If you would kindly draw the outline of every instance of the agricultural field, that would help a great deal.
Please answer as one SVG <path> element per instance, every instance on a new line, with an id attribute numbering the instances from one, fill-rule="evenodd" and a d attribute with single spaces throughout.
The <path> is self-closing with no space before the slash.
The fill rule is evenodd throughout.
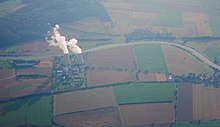
<path id="1" fill-rule="evenodd" d="M 209 120 L 220 119 L 220 111 L 219 107 L 220 103 L 219 99 L 220 97 L 220 90 L 212 88 L 207 88 L 201 85 L 193 85 L 193 120 Z"/>
<path id="2" fill-rule="evenodd" d="M 177 91 L 177 109 L 176 116 L 177 114 L 176 118 L 178 122 L 189 122 L 193 120 L 193 109 L 192 102 L 193 104 L 192 99 L 193 99 L 192 96 L 193 92 L 192 94 L 192 88 L 194 84 L 188 83 L 179 83 L 177 86 L 178 90 Z"/>
<path id="3" fill-rule="evenodd" d="M 135 69 L 135 59 L 133 51 L 133 49 L 131 46 L 127 46 L 122 48 L 118 48 L 106 49 L 106 50 L 89 53 L 87 57 L 87 65 L 91 67 L 97 67 L 95 68 L 102 67 L 109 67 L 110 69 L 115 68 Z"/>
<path id="4" fill-rule="evenodd" d="M 125 126 L 141 126 L 163 124 L 172 124 L 170 123 L 174 122 L 174 103 L 156 103 L 154 104 L 143 104 L 125 105 L 120 105 L 119 108 L 119 112 L 120 110 L 122 124 Z"/>
<path id="5" fill-rule="evenodd" d="M 167 81 L 167 76 L 164 74 L 149 73 L 139 72 L 138 75 L 138 81 L 143 82 L 163 82 Z"/>
<path id="6" fill-rule="evenodd" d="M 117 103 L 120 105 L 120 104 L 124 104 L 141 103 L 150 103 L 155 102 L 153 103 L 160 102 L 170 102 L 174 101 L 175 84 L 171 83 L 131 83 L 131 84 L 119 86 L 114 86 L 113 88 Z"/>
<path id="7" fill-rule="evenodd" d="M 216 63 L 220 64 L 220 43 L 216 44 L 214 44 L 206 48 L 204 52 L 206 56 L 207 55 L 211 60 L 218 62 Z"/>
<path id="8" fill-rule="evenodd" d="M 211 2 L 204 0 L 200 0 L 201 2 L 201 6 L 205 14 L 206 13 L 208 16 L 208 21 L 212 30 L 213 36 L 220 36 L 220 32 L 219 31 L 220 27 L 220 23 L 218 19 L 219 14 L 220 16 L 219 9 L 220 3 L 219 1 Z"/>
<path id="9" fill-rule="evenodd" d="M 192 42 L 186 43 L 190 46 L 194 48 L 202 53 L 204 53 L 204 55 L 205 55 L 211 60 L 218 64 L 219 64 L 220 60 L 220 41 L 217 40 L 215 41 L 199 42 Z"/>
<path id="10" fill-rule="evenodd" d="M 52 71 L 52 68 L 50 67 L 41 67 L 39 68 L 32 68 L 22 69 L 18 69 L 16 72 L 17 75 L 45 75 L 50 76 Z"/>
<path id="11" fill-rule="evenodd" d="M 52 126 L 52 114 L 51 110 L 52 106 L 51 103 L 52 99 L 51 96 L 41 96 L 37 97 L 34 97 L 19 99 L 18 100 L 0 104 L 1 112 L 0 122 L 0 126 L 14 127 L 15 126 L 31 124 L 31 125 L 44 126 Z"/>
<path id="12" fill-rule="evenodd" d="M 168 72 L 165 60 L 164 59 L 163 53 L 160 45 L 152 44 L 147 44 L 143 45 L 135 45 L 134 47 L 136 59 L 137 66 L 137 70 L 141 70 L 145 72 L 152 73 L 164 73 L 164 74 L 168 73 Z"/>
<path id="13" fill-rule="evenodd" d="M 11 78 L 15 76 L 15 69 L 3 68 L 4 69 L 0 69 L 0 81 L 6 79 Z"/>
<path id="14" fill-rule="evenodd" d="M 89 87 L 98 86 L 108 85 L 110 84 L 121 83 L 128 82 L 132 82 L 136 81 L 136 73 L 134 70 L 133 72 L 129 71 L 123 71 L 107 70 L 88 70 L 86 74 L 87 83 L 85 84 Z"/>
<path id="15" fill-rule="evenodd" d="M 184 51 L 178 48 L 172 46 L 166 45 L 162 45 L 162 48 L 166 63 L 168 70 L 169 73 L 172 73 L 178 75 L 186 74 L 190 73 L 203 74 L 211 75 L 209 74 L 212 73 L 211 69 L 207 67 L 208 66 L 203 63 L 202 63 L 191 55 Z M 176 62 L 173 62 L 174 61 Z"/>
<path id="16" fill-rule="evenodd" d="M 59 49 L 57 48 L 49 47 L 48 43 L 44 40 L 38 40 L 40 41 L 35 41 L 31 42 L 21 45 L 16 46 L 15 53 L 18 55 L 30 55 L 34 54 L 37 55 L 35 54 L 41 55 L 39 54 L 43 55 L 42 54 L 46 55 L 44 54 L 60 53 L 61 51 L 56 49 Z"/>
<path id="17" fill-rule="evenodd" d="M 191 37 L 206 36 L 212 36 L 212 31 L 208 23 L 205 22 L 208 22 L 208 16 L 203 13 L 195 13 L 187 12 L 183 12 L 182 15 L 183 23 L 185 28 L 184 33 L 180 33 L 187 37 Z"/>
<path id="18" fill-rule="evenodd" d="M 4 92 L 2 94 L 1 92 L 0 100 L 3 100 L 18 97 L 24 96 L 28 95 L 33 94 L 47 93 L 51 91 L 51 85 L 50 80 L 46 78 L 36 79 L 25 79 L 19 80 L 19 81 L 14 78 L 10 78 L 8 79 L 7 79 L 0 81 L 0 86 Z"/>
<path id="19" fill-rule="evenodd" d="M 54 96 L 54 112 L 53 114 L 57 116 L 58 115 L 77 112 L 81 111 L 85 111 L 102 108 L 111 107 L 112 107 L 116 105 L 115 98 L 111 87 L 107 88 L 91 89 L 78 91 L 65 93 L 63 94 L 58 94 Z"/>
<path id="20" fill-rule="evenodd" d="M 151 23 L 151 22 L 157 15 L 157 13 L 151 12 L 141 12 L 136 11 L 132 12 L 132 13 L 130 21 L 130 27 L 134 29 L 142 29 L 147 26 L 147 25 Z"/>
<path id="21" fill-rule="evenodd" d="M 212 45 L 213 42 L 191 42 L 187 43 L 187 44 L 200 52 L 204 52 L 206 49 L 207 48 Z"/>
<path id="22" fill-rule="evenodd" d="M 187 123 L 174 123 L 172 127 L 219 127 L 220 125 L 220 121 L 219 120 L 216 120 L 212 121 L 204 121 L 200 122 L 202 121 L 197 122 L 199 121 Z"/>
<path id="23" fill-rule="evenodd" d="M 55 123 L 61 125 L 70 126 L 79 127 L 87 125 L 88 126 L 100 127 L 103 126 L 116 126 L 121 125 L 120 117 L 119 114 L 118 109 L 114 107 L 110 107 L 112 108 L 106 108 L 94 110 L 82 112 L 75 113 L 63 115 L 55 116 L 54 119 Z"/>
<path id="24" fill-rule="evenodd" d="M 183 21 L 182 23 L 181 13 L 179 12 L 165 12 L 161 13 L 152 21 L 150 25 L 160 27 L 172 27 L 170 28 L 174 27 L 176 28 L 183 27 Z"/>
<path id="25" fill-rule="evenodd" d="M 51 83 L 50 78 L 52 70 L 52 63 L 51 58 L 42 58 L 40 59 L 39 60 L 39 64 L 35 66 L 26 68 L 25 66 L 24 68 L 17 66 L 19 67 L 11 68 L 6 68 L 0 69 L 0 86 L 2 89 L 0 100 L 10 99 L 11 98 L 24 96 L 32 94 L 36 94 L 47 93 L 51 91 Z M 42 75 L 45 77 L 41 77 L 33 78 L 27 76 L 34 75 L 39 76 L 37 75 Z M 20 78 L 23 74 L 25 78 Z M 37 58 L 36 61 L 38 61 Z"/>
<path id="26" fill-rule="evenodd" d="M 166 1 L 159 0 L 155 1 L 149 0 L 145 1 L 141 0 L 137 1 L 125 0 L 119 0 L 113 2 L 109 0 L 104 0 L 103 4 L 112 20 L 112 24 L 113 33 L 126 34 L 130 33 L 137 29 L 147 29 L 156 33 L 161 32 L 170 32 L 177 37 L 186 37 L 209 36 L 219 36 L 220 22 L 218 19 L 219 13 L 218 8 L 220 3 L 217 1 L 210 2 L 206 0 L 200 0 L 202 1 L 196 0 L 192 1 L 184 0 L 164 0 Z"/>
<path id="27" fill-rule="evenodd" d="M 11 67 L 7 60 L 1 59 L 0 60 L 0 68 L 10 68 Z"/>

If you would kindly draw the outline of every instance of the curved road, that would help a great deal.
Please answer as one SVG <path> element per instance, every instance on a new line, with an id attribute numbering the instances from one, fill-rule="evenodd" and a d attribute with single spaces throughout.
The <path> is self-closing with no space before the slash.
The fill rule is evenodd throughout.
<path id="1" fill-rule="evenodd" d="M 140 42 L 124 43 L 114 44 L 108 45 L 97 47 L 90 49 L 85 50 L 82 52 L 88 53 L 86 52 L 91 52 L 103 50 L 111 48 L 120 47 L 131 45 L 144 44 L 162 44 L 173 45 L 181 48 L 189 52 L 194 55 L 194 56 L 199 58 L 201 60 L 208 64 L 208 65 L 217 69 L 220 70 L 220 66 L 216 64 L 200 53 L 191 47 L 176 43 L 167 42 L 161 41 L 142 41 Z M 55 56 L 55 55 L 45 55 L 39 56 L 35 55 L 37 56 L 29 56 L 13 57 L 15 56 L 9 57 L 11 56 L 4 57 L 0 57 L 1 58 L 7 59 L 12 58 L 12 59 L 15 58 L 15 59 L 22 58 L 39 58 L 51 56 Z M 63 55 L 61 54 L 56 54 L 56 57 L 58 55 Z"/>
<path id="2" fill-rule="evenodd" d="M 129 45 L 144 44 L 162 44 L 173 45 L 181 48 L 189 52 L 194 55 L 194 56 L 199 58 L 201 60 L 208 64 L 208 65 L 217 69 L 220 70 L 220 66 L 216 64 L 200 53 L 191 47 L 176 43 L 167 42 L 161 41 L 143 41 L 139 42 L 127 43 L 118 44 L 114 44 L 98 47 L 97 47 L 83 51 L 86 52 L 91 52 L 103 50 L 110 48 L 120 47 Z"/>

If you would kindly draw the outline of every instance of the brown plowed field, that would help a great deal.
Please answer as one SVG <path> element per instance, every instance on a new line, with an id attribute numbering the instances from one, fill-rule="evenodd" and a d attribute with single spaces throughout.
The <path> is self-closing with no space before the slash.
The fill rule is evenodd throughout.
<path id="1" fill-rule="evenodd" d="M 201 85 L 193 85 L 193 119 L 196 120 L 209 120 L 220 119 L 220 90 L 219 90 L 212 88 L 206 88 Z"/>
<path id="2" fill-rule="evenodd" d="M 51 91 L 51 84 L 50 79 L 46 78 L 36 79 L 27 79 L 17 80 L 14 78 L 10 78 L 5 80 L 0 81 L 1 94 L 0 95 L 0 100 L 5 99 L 9 99 L 11 97 L 17 97 L 27 95 L 33 94 L 46 93 Z M 7 90 L 18 87 L 25 84 L 29 84 L 33 86 L 31 86 L 23 89 L 16 90 L 13 92 L 9 93 Z"/>
<path id="3" fill-rule="evenodd" d="M 185 32 L 187 37 L 193 37 L 192 35 L 194 35 L 190 32 L 192 27 L 194 29 L 194 33 L 195 33 L 194 37 L 198 36 L 212 36 L 212 32 L 207 22 L 208 22 L 207 16 L 205 14 L 201 13 L 182 12 L 182 17 L 184 25 L 185 29 L 186 28 L 186 32 Z M 189 31 L 187 28 L 190 28 Z M 189 25 L 190 27 L 187 26 Z"/>
<path id="4" fill-rule="evenodd" d="M 139 74 L 138 72 L 138 77 L 139 81 L 154 82 L 154 81 L 157 82 L 167 81 L 167 78 L 165 74 L 150 73 L 144 74 L 146 73 L 141 72 Z"/>
<path id="5" fill-rule="evenodd" d="M 8 78 L 11 77 L 15 76 L 15 69 L 0 69 L 0 80 L 3 80 Z"/>
<path id="6" fill-rule="evenodd" d="M 120 121 L 120 119 L 118 111 L 116 108 L 103 108 L 105 109 L 100 109 L 88 111 L 76 113 L 63 115 L 57 116 L 54 117 L 54 120 L 57 124 L 61 125 L 77 127 L 88 127 L 86 126 L 93 127 L 99 127 L 112 126 L 116 126 L 121 124 Z"/>
<path id="7" fill-rule="evenodd" d="M 209 47 L 211 45 L 210 42 L 192 42 L 188 43 L 191 44 L 189 45 L 196 49 L 200 51 L 201 52 L 205 51 L 205 49 Z"/>
<path id="8" fill-rule="evenodd" d="M 180 122 L 189 122 L 193 120 L 192 115 L 193 110 L 192 103 L 193 103 L 192 100 L 192 85 L 194 84 L 186 83 L 181 83 L 176 86 L 178 86 L 177 95 L 177 121 Z"/>
<path id="9" fill-rule="evenodd" d="M 100 108 L 111 107 L 116 105 L 115 99 L 113 93 L 112 88 L 108 87 L 109 88 L 102 88 L 96 89 L 84 90 L 66 93 L 62 94 L 58 94 L 54 96 L 54 115 L 59 115 L 63 114 L 76 112 L 90 110 L 96 109 Z"/>
<path id="10" fill-rule="evenodd" d="M 10 78 L 5 80 L 0 81 L 0 86 L 4 87 L 6 89 L 12 87 L 17 86 L 21 83 L 19 82 L 14 78 Z"/>
<path id="11" fill-rule="evenodd" d="M 53 58 L 40 58 L 42 59 L 37 59 L 41 62 L 36 66 L 40 68 L 43 67 L 41 68 L 46 67 L 52 67 L 53 60 L 51 59 Z"/>
<path id="12" fill-rule="evenodd" d="M 28 43 L 24 45 L 20 45 L 16 47 L 16 54 L 27 55 L 28 55 L 35 53 L 44 53 L 47 51 L 45 50 L 49 48 L 49 47 L 48 43 L 45 41 L 38 41 L 36 42 Z"/>
<path id="13" fill-rule="evenodd" d="M 172 46 L 166 45 L 161 45 L 162 49 L 167 66 L 169 72 L 175 74 L 179 75 L 191 73 L 195 73 L 200 74 L 204 72 L 204 69 L 202 63 L 200 62 L 195 58 L 186 52 L 178 48 Z"/>
<path id="14" fill-rule="evenodd" d="M 134 72 L 126 71 L 128 72 L 120 71 L 104 70 L 89 70 L 87 73 L 87 85 L 90 86 L 96 86 L 112 84 L 117 83 L 129 82 L 136 81 L 136 74 L 134 70 Z"/>
<path id="15" fill-rule="evenodd" d="M 25 69 L 20 69 L 16 71 L 17 75 L 30 75 L 34 74 L 39 75 L 47 75 L 47 76 L 51 75 L 52 69 L 51 67 L 43 67 L 39 68 L 35 68 Z"/>
<path id="16" fill-rule="evenodd" d="M 91 52 L 93 53 L 88 54 L 88 60 L 87 64 L 88 66 L 103 67 L 118 68 L 122 68 L 135 69 L 135 61 L 133 51 L 131 46 L 125 46 L 127 47 L 119 48 L 107 49 L 103 51 Z"/>
<path id="17" fill-rule="evenodd" d="M 145 12 L 133 12 L 131 17 L 131 21 L 129 22 L 131 22 L 131 26 L 129 27 L 134 27 L 134 29 L 142 29 L 147 27 L 151 22 L 158 14 L 159 13 Z"/>
<path id="18" fill-rule="evenodd" d="M 142 125 L 159 124 L 163 124 L 170 123 L 174 122 L 174 104 L 172 103 L 158 103 L 156 104 L 143 104 L 125 105 L 120 105 L 119 109 L 121 117 L 122 123 L 123 125 L 128 126 L 137 126 Z"/>
<path id="19" fill-rule="evenodd" d="M 0 86 L 0 100 L 3 100 L 11 98 L 11 97 L 8 92 L 3 88 L 5 87 Z"/>

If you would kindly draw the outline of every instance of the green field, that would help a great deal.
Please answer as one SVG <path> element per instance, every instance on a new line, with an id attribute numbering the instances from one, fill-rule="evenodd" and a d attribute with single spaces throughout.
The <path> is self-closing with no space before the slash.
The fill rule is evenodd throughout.
<path id="1" fill-rule="evenodd" d="M 0 59 L 0 68 L 10 68 L 11 67 L 8 61 L 4 59 Z"/>
<path id="2" fill-rule="evenodd" d="M 135 103 L 154 102 L 163 102 L 172 101 L 174 100 L 175 84 L 171 83 L 132 83 L 128 85 L 118 86 L 113 87 L 113 90 L 115 94 L 116 99 L 118 104 L 124 104 Z"/>
<path id="3" fill-rule="evenodd" d="M 207 48 L 206 49 L 204 52 L 211 60 L 215 61 L 215 58 L 219 63 L 220 61 L 220 44 L 216 44 L 214 45 L 213 45 Z"/>
<path id="4" fill-rule="evenodd" d="M 174 123 L 172 127 L 220 127 L 220 121 L 216 120 L 218 121 L 201 122 L 199 123 L 200 122 L 186 123 Z"/>
<path id="5" fill-rule="evenodd" d="M 52 126 L 52 108 L 51 101 L 52 97 L 50 96 L 45 96 L 43 97 L 33 97 L 21 99 L 18 100 L 5 103 L 4 103 L 0 105 L 1 109 L 0 126 L 5 127 L 9 127 L 13 126 L 24 125 L 25 123 L 31 125 L 48 126 Z"/>
<path id="6" fill-rule="evenodd" d="M 148 71 L 146 72 L 154 73 L 158 73 L 158 72 L 162 73 L 166 73 L 168 72 L 167 68 L 162 51 L 160 45 L 152 44 L 147 44 L 143 45 L 136 45 L 134 46 L 136 58 L 137 64 L 137 70 Z"/>
<path id="7" fill-rule="evenodd" d="M 13 87 L 7 89 L 7 92 L 12 93 L 17 92 L 15 91 L 23 90 L 23 89 L 33 86 L 30 84 L 25 84 L 21 85 Z"/>
<path id="8" fill-rule="evenodd" d="M 161 13 L 152 21 L 151 26 L 167 27 L 176 27 L 180 28 L 183 27 L 183 21 L 182 23 L 181 13 L 179 12 L 165 12 Z"/>

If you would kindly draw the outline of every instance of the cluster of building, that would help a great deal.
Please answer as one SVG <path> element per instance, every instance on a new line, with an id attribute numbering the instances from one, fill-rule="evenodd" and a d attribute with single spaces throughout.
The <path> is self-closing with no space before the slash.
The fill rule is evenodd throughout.
<path id="1" fill-rule="evenodd" d="M 58 56 L 54 57 L 53 67 L 52 76 L 52 82 L 53 90 L 56 91 L 69 90 L 81 88 L 84 86 L 85 82 L 84 71 L 85 66 L 84 64 L 83 57 L 80 53 L 80 55 L 74 55 L 68 56 L 70 55 Z"/>

